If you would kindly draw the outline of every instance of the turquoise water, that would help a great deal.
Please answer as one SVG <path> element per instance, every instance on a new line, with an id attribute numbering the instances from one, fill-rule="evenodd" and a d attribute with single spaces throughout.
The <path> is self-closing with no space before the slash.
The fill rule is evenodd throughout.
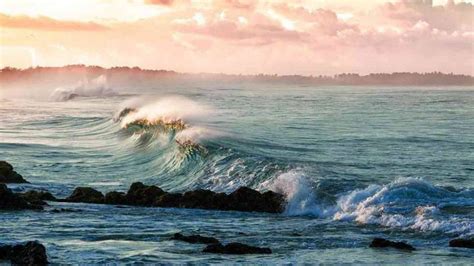
<path id="1" fill-rule="evenodd" d="M 345 262 L 394 263 L 468 263 L 474 256 L 471 251 L 447 247 L 450 238 L 474 236 L 474 90 L 470 87 L 429 88 L 351 87 L 309 87 L 267 84 L 164 84 L 145 88 L 114 89 L 114 94 L 89 94 L 66 101 L 56 101 L 50 98 L 7 98 L 0 100 L 0 152 L 32 185 L 10 185 L 14 190 L 45 189 L 60 197 L 69 195 L 76 186 L 90 186 L 103 191 L 126 190 L 132 182 L 140 181 L 174 191 L 202 188 L 230 192 L 243 185 L 262 190 L 272 189 L 286 195 L 288 202 L 285 213 L 279 215 L 199 210 L 148 208 L 121 208 L 110 206 L 56 203 L 43 212 L 0 212 L 0 242 L 15 242 L 36 239 L 46 244 L 51 261 L 60 263 L 151 262 L 241 262 L 264 263 L 302 262 L 341 263 Z M 204 246 L 170 241 L 174 232 L 197 233 L 216 237 L 225 243 L 235 241 L 272 248 L 273 255 L 227 256 L 200 253 Z M 158 119 L 173 120 L 182 119 L 189 127 L 183 131 L 173 132 L 152 129 L 125 128 L 137 119 Z M 366 248 L 374 236 L 407 241 L 420 250 L 408 254 L 391 250 L 383 251 Z M 198 143 L 204 151 L 183 152 L 175 140 Z M 119 121 L 117 115 L 126 106 L 138 110 Z M 75 209 L 80 212 L 53 213 L 48 210 L 61 207 Z"/>

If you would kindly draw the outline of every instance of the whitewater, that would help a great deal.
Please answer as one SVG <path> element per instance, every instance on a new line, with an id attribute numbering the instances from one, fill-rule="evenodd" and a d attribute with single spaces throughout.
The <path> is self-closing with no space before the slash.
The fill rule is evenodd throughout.
<path id="1" fill-rule="evenodd" d="M 241 263 L 431 263 L 469 263 L 474 257 L 471 251 L 448 248 L 447 242 L 454 237 L 474 237 L 474 90 L 470 87 L 315 87 L 283 84 L 202 82 L 198 84 L 180 83 L 145 87 L 111 88 L 104 75 L 59 88 L 49 88 L 41 93 L 28 94 L 1 92 L 0 99 L 0 158 L 8 161 L 32 183 L 12 185 L 13 190 L 44 189 L 59 197 L 68 196 L 77 186 L 90 186 L 102 191 L 125 190 L 135 181 L 157 185 L 165 190 L 180 192 L 201 188 L 230 193 L 242 185 L 262 191 L 271 190 L 285 195 L 287 203 L 283 214 L 264 214 L 200 210 L 124 207 L 84 204 L 52 203 L 54 207 L 75 209 L 67 213 L 9 212 L 0 214 L 0 234 L 4 243 L 40 239 L 47 247 L 51 260 L 60 263 L 162 262 L 179 263 L 213 263 L 234 261 L 226 256 L 204 254 L 186 244 L 170 241 L 169 236 L 176 232 L 210 235 L 226 240 L 271 247 L 274 254 L 240 257 Z M 395 251 L 383 252 L 366 248 L 372 237 L 382 237 L 410 242 L 420 250 L 409 254 Z"/>

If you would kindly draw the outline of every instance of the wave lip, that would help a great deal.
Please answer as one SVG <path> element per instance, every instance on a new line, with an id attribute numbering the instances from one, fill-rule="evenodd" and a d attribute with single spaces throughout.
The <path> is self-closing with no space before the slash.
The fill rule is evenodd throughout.
<path id="1" fill-rule="evenodd" d="M 158 144 L 161 150 L 167 158 L 179 157 L 181 162 L 174 162 L 181 166 L 182 159 L 190 158 L 197 154 L 203 156 L 208 155 L 208 149 L 200 142 L 220 135 L 217 131 L 205 127 L 201 123 L 211 115 L 213 111 L 208 107 L 186 98 L 178 96 L 169 96 L 151 101 L 138 98 L 132 98 L 121 104 L 121 109 L 115 114 L 113 119 L 126 134 L 131 134 L 130 138 L 141 144 L 151 145 Z M 173 154 L 176 152 L 180 154 Z"/>

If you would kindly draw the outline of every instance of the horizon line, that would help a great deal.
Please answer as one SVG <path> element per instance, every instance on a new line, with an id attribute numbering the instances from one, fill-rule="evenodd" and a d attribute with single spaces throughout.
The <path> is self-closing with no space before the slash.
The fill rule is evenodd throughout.
<path id="1" fill-rule="evenodd" d="M 179 72 L 174 70 L 162 69 L 158 69 L 142 68 L 138 66 L 116 66 L 106 67 L 98 65 L 74 64 L 67 64 L 69 65 L 57 66 L 33 66 L 26 68 L 21 68 L 9 66 L 5 66 L 0 68 L 0 72 L 6 69 L 11 69 L 23 71 L 31 69 L 44 68 L 61 68 L 74 67 L 97 68 L 101 68 L 107 70 L 111 70 L 115 68 L 120 68 L 137 69 L 142 71 L 163 72 L 171 72 L 176 74 L 189 75 L 212 75 L 235 76 L 271 76 L 282 77 L 295 76 L 308 78 L 329 77 L 336 77 L 342 75 L 357 75 L 361 77 L 379 74 L 391 75 L 396 74 L 438 74 L 458 76 L 462 76 L 474 78 L 474 75 L 469 74 L 465 74 L 450 72 L 448 73 L 439 71 L 423 72 L 405 72 L 401 71 L 387 72 L 372 72 L 365 74 L 358 73 L 354 72 L 343 72 L 331 75 L 315 74 L 310 75 L 294 74 L 259 73 L 251 74 L 243 74 L 241 73 L 237 74 L 233 73 L 215 72 Z"/>

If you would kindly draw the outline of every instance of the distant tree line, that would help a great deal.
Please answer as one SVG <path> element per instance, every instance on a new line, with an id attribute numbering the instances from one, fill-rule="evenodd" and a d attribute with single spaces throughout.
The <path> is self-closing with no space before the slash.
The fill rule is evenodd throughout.
<path id="1" fill-rule="evenodd" d="M 207 73 L 191 74 L 165 70 L 156 70 L 142 69 L 138 67 L 119 67 L 105 68 L 98 66 L 74 65 L 59 67 L 35 67 L 24 69 L 6 67 L 0 70 L 0 82 L 12 82 L 19 79 L 30 79 L 34 77 L 46 76 L 50 74 L 79 74 L 85 77 L 95 77 L 99 75 L 106 75 L 109 77 L 124 77 L 131 78 L 135 77 L 152 79 L 174 78 L 195 79 L 212 79 L 226 81 L 242 81 L 292 83 L 297 83 L 319 85 L 385 85 L 404 86 L 408 85 L 419 86 L 453 85 L 466 86 L 470 86 L 474 85 L 474 77 L 469 75 L 436 72 L 424 73 L 401 72 L 389 73 L 374 73 L 366 75 L 361 75 L 354 73 L 345 73 L 329 76 L 275 75 L 264 74 L 250 75 L 217 74 Z"/>

